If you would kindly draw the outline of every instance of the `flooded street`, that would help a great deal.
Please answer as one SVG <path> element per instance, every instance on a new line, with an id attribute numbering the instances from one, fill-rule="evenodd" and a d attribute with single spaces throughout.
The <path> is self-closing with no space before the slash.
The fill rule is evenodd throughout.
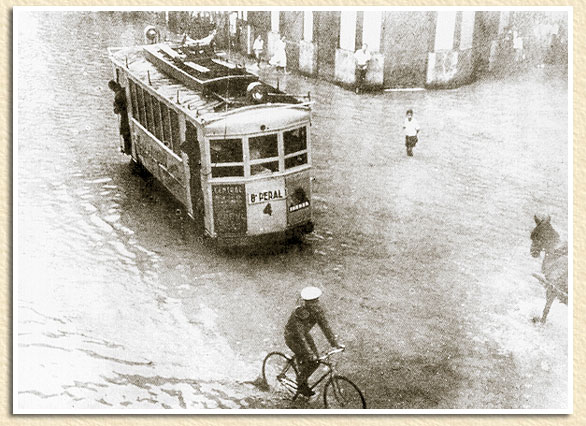
<path id="1" fill-rule="evenodd" d="M 263 68 L 261 76 L 291 93 L 310 93 L 315 102 L 312 125 L 313 199 L 315 230 L 300 244 L 268 250 L 224 252 L 205 243 L 173 197 L 160 186 L 132 173 L 128 157 L 120 154 L 117 123 L 107 82 L 113 76 L 106 47 L 141 44 L 147 19 L 143 14 L 30 12 L 18 28 L 17 125 L 15 176 L 15 198 L 14 275 L 15 312 L 14 405 L 21 409 L 93 409 L 322 408 L 320 399 L 304 405 L 272 398 L 255 385 L 266 352 L 286 349 L 282 331 L 302 286 L 321 286 L 332 326 L 348 349 L 339 358 L 339 370 L 362 387 L 370 409 L 565 409 L 568 405 L 568 307 L 555 301 L 545 326 L 530 322 L 543 310 L 545 290 L 531 274 L 540 270 L 541 262 L 528 254 L 534 213 L 546 211 L 563 240 L 568 240 L 568 99 L 566 70 L 546 67 L 501 80 L 491 77 L 454 90 L 357 94 L 326 82 Z M 406 157 L 402 125 L 406 109 L 412 108 L 423 130 L 413 157 Z"/>

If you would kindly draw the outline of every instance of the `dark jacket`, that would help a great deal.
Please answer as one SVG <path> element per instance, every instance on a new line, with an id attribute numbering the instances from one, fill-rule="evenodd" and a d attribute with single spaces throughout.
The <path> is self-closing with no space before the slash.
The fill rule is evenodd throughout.
<path id="1" fill-rule="evenodd" d="M 305 307 L 297 307 L 291 315 L 285 327 L 285 340 L 287 344 L 295 352 L 303 352 L 306 354 L 318 354 L 317 348 L 310 332 L 314 325 L 318 324 L 327 339 L 332 346 L 337 346 L 337 342 L 334 334 L 329 325 L 324 310 L 318 305 L 309 309 Z"/>
<path id="2" fill-rule="evenodd" d="M 119 114 L 121 118 L 120 123 L 120 134 L 124 136 L 130 134 L 130 129 L 128 117 L 127 106 L 127 102 L 126 95 L 124 89 L 121 87 L 115 91 L 115 97 L 113 105 L 113 109 L 115 114 Z"/>

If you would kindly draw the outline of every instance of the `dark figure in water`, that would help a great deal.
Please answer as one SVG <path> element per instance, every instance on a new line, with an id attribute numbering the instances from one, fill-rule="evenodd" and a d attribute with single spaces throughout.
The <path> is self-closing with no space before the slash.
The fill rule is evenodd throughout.
<path id="1" fill-rule="evenodd" d="M 559 235 L 551 225 L 551 216 L 535 215 L 534 218 L 536 225 L 531 234 L 532 243 L 530 252 L 533 257 L 539 257 L 542 251 L 544 252 L 544 257 L 541 268 L 544 278 L 539 276 L 535 275 L 546 288 L 546 303 L 541 318 L 535 317 L 533 322 L 538 322 L 545 323 L 548 313 L 553 302 L 556 298 L 561 302 L 567 305 L 568 301 L 568 250 L 567 243 L 559 244 L 560 240 Z"/>
<path id="2" fill-rule="evenodd" d="M 127 101 L 124 88 L 114 80 L 110 80 L 108 84 L 109 87 L 115 94 L 113 105 L 113 113 L 120 115 L 120 122 L 119 131 L 124 141 L 124 146 L 123 153 L 130 155 L 131 153 L 131 139 L 130 130 L 127 107 Z"/>

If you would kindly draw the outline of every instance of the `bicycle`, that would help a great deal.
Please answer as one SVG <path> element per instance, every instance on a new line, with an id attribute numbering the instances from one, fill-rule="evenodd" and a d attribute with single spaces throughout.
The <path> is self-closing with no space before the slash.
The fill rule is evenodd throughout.
<path id="1" fill-rule="evenodd" d="M 350 379 L 336 373 L 334 364 L 330 359 L 332 355 L 344 351 L 344 348 L 337 348 L 328 352 L 317 359 L 318 363 L 326 367 L 327 371 L 312 384 L 308 384 L 311 391 L 327 378 L 323 392 L 323 401 L 325 408 L 366 409 L 366 401 L 362 392 Z M 271 352 L 264 358 L 262 368 L 262 377 L 265 384 L 273 391 L 284 391 L 293 396 L 293 402 L 300 394 L 298 390 L 298 373 L 296 357 L 291 357 L 279 352 Z"/>

